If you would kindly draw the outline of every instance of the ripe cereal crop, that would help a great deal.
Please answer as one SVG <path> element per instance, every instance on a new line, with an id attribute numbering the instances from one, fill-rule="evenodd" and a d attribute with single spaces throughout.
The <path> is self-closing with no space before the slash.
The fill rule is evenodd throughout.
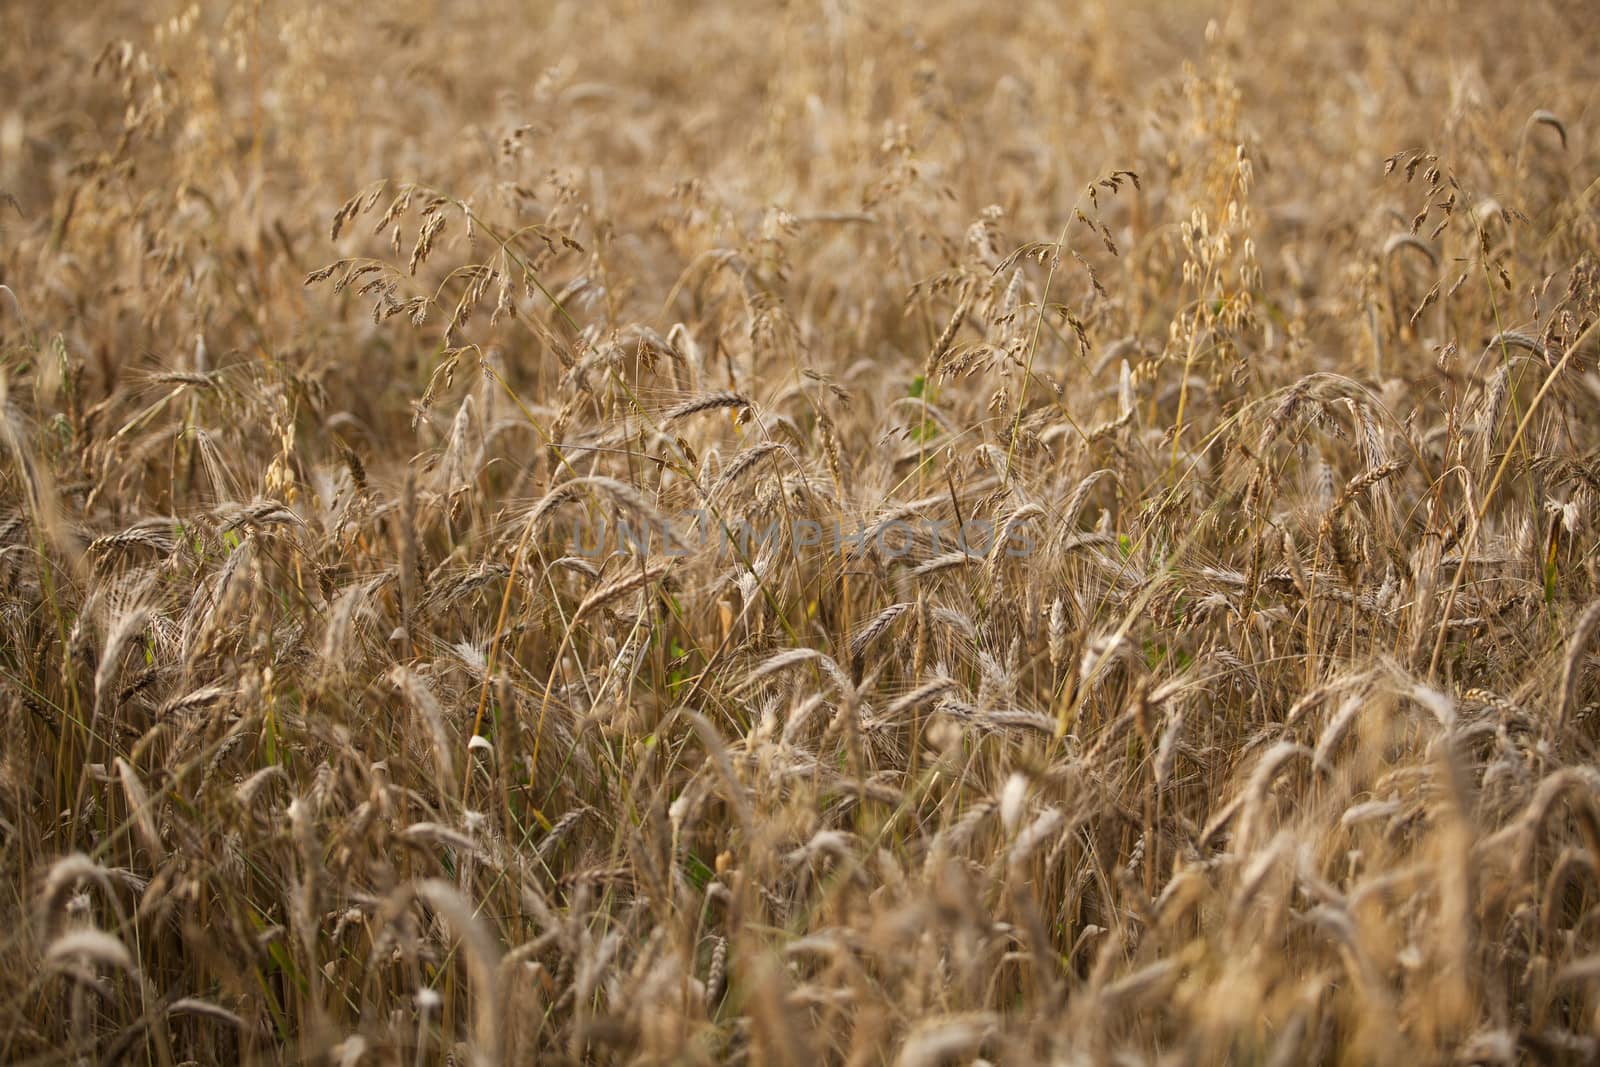
<path id="1" fill-rule="evenodd" d="M 0 16 L 0 1062 L 189 1064 L 1494 1064 L 1600 1064 L 1600 30 L 1600 6 L 1575 0 L 1016 3 L 514 3 L 509 0 L 7 0 Z"/>

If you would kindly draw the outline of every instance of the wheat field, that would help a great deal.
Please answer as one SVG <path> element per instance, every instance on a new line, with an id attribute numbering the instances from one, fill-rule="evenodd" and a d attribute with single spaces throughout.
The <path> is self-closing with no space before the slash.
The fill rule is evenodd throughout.
<path id="1" fill-rule="evenodd" d="M 1086 0 L 1082 3 L 514 3 L 510 0 L 6 0 L 0 28 L 0 1062 L 185 1064 L 1600 1064 L 1600 136 L 1600 9 L 1588 2 Z"/>

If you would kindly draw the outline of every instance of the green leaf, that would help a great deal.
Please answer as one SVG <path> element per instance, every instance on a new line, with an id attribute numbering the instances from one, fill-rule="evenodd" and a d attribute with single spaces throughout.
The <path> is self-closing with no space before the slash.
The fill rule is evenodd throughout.
<path id="1" fill-rule="evenodd" d="M 714 870 L 693 854 L 687 854 L 686 859 L 686 872 L 691 882 L 697 890 L 703 890 L 708 885 L 715 875 Z"/>

